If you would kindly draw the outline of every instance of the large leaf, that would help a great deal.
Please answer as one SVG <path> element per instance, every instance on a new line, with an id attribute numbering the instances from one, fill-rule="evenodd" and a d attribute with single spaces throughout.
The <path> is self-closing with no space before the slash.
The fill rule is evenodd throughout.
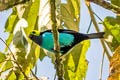
<path id="1" fill-rule="evenodd" d="M 28 61 L 27 61 L 25 56 L 26 56 L 29 51 L 28 49 L 29 45 L 26 39 L 26 37 L 25 33 L 23 29 L 23 27 L 26 27 L 27 26 L 27 22 L 23 19 L 20 19 L 16 25 L 15 29 L 13 33 L 14 36 L 11 44 L 11 50 L 12 50 L 17 62 L 18 62 L 18 64 L 22 66 L 22 69 L 26 72 L 27 71 Z M 19 67 L 17 65 L 13 63 L 16 68 L 15 73 L 17 78 L 20 79 L 21 79 L 22 74 L 21 76 L 21 70 L 20 72 L 17 68 Z M 26 74 L 28 74 L 27 72 Z"/>
<path id="2" fill-rule="evenodd" d="M 28 39 L 29 40 L 27 36 L 29 35 L 30 31 L 36 28 L 36 26 L 35 26 L 39 10 L 39 8 L 40 0 L 34 0 L 34 2 L 29 5 L 25 7 L 21 6 L 17 6 L 17 10 L 20 14 L 21 13 L 20 15 L 19 13 L 20 22 L 19 20 L 15 28 L 14 33 L 13 42 L 12 40 L 11 48 L 15 56 L 17 61 L 21 66 L 23 70 L 25 73 L 26 74 L 28 75 L 30 71 L 30 69 L 32 69 L 37 61 L 37 60 L 39 57 L 39 47 L 31 43 L 28 43 Z M 18 79 L 24 78 L 22 77 L 24 76 L 20 73 L 22 72 L 17 69 L 14 71 L 17 78 Z M 21 18 L 22 14 L 24 19 Z M 14 66 L 18 67 L 18 66 L 14 64 Z M 27 19 L 27 23 L 26 21 Z M 25 27 L 25 31 L 24 29 Z M 32 48 L 33 47 L 35 48 Z"/>
<path id="3" fill-rule="evenodd" d="M 107 41 L 107 42 L 113 52 L 120 44 L 120 34 L 119 36 L 120 32 L 120 18 L 118 15 L 116 18 L 110 17 L 106 17 L 104 21 L 104 22 L 106 26 L 106 30 L 105 28 L 106 33 L 106 37 L 107 36 L 111 35 L 113 37 L 112 41 Z"/>
<path id="4" fill-rule="evenodd" d="M 83 42 L 82 42 L 74 47 L 69 53 L 70 54 L 66 56 L 66 60 L 64 64 L 64 68 L 65 74 L 64 76 L 65 80 L 81 80 L 85 79 L 86 74 L 87 70 L 88 64 L 85 57 L 87 51 L 90 45 L 90 41 L 85 41 Z"/>
<path id="5" fill-rule="evenodd" d="M 31 31 L 31 30 L 35 29 L 36 26 L 35 26 L 37 18 L 39 11 L 40 4 L 40 0 L 34 0 L 34 2 L 32 4 L 27 7 L 26 7 L 25 11 L 23 15 L 23 19 L 24 17 L 26 19 L 28 23 L 28 27 L 26 29 L 25 27 L 25 32 L 27 36 L 28 36 Z"/>
<path id="6" fill-rule="evenodd" d="M 120 46 L 118 47 L 117 47 L 110 61 L 109 72 L 109 76 L 107 80 L 119 80 L 120 78 Z"/>
<path id="7" fill-rule="evenodd" d="M 61 16 L 64 26 L 68 28 L 69 29 L 77 31 L 79 31 L 79 27 L 80 15 L 80 0 L 67 0 L 67 4 L 61 4 L 61 15 L 63 16 Z"/>
<path id="8" fill-rule="evenodd" d="M 12 40 L 13 36 L 13 31 L 16 24 L 18 20 L 17 12 L 15 8 L 13 8 L 13 11 L 7 20 L 5 26 L 5 32 L 9 32 L 9 36 L 7 40 L 6 41 L 7 45 L 9 46 Z M 9 49 L 6 47 L 5 51 L 7 51 Z"/>

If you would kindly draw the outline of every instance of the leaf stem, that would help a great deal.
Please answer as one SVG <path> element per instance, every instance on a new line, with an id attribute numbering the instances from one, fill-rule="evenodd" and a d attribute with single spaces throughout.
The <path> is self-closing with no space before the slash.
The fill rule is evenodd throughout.
<path id="1" fill-rule="evenodd" d="M 86 32 L 87 34 L 90 30 L 92 24 L 92 20 L 91 19 L 87 32 Z"/>
<path id="2" fill-rule="evenodd" d="M 95 19 L 94 14 L 91 8 L 90 3 L 86 0 L 85 2 L 87 6 L 89 12 L 92 20 L 95 28 L 97 32 L 100 32 L 98 25 Z M 106 46 L 104 42 L 104 40 L 100 39 L 100 41 L 103 47 L 104 48 L 109 61 L 110 61 L 111 57 L 109 52 L 108 51 Z"/>
<path id="3" fill-rule="evenodd" d="M 50 7 L 51 17 L 52 29 L 54 41 L 54 47 L 56 59 L 55 63 L 57 63 L 55 65 L 56 69 L 57 77 L 58 75 L 58 80 L 63 80 L 63 65 L 60 60 L 60 52 L 59 41 L 58 34 L 59 36 L 58 30 L 56 18 L 56 5 L 55 4 L 56 0 L 50 0 Z"/>
<path id="4" fill-rule="evenodd" d="M 36 80 L 39 80 L 37 76 L 35 75 L 31 69 L 30 70 L 33 76 Z"/>
<path id="5" fill-rule="evenodd" d="M 17 61 L 14 55 L 9 47 L 1 37 L 0 36 L 0 40 L 6 45 L 6 48 L 7 46 L 10 52 L 10 56 L 14 59 L 14 61 L 20 70 L 23 74 L 26 79 L 27 80 L 28 80 L 28 79 L 27 75 L 26 75 L 21 67 Z M 10 57 L 9 56 L 7 60 L 9 60 Z M 6 60 L 6 62 L 7 62 L 7 61 Z"/>
<path id="6" fill-rule="evenodd" d="M 102 80 L 102 76 L 103 68 L 103 64 L 104 60 L 105 50 L 104 50 L 102 55 L 102 59 L 101 63 L 100 72 L 99 80 Z"/>

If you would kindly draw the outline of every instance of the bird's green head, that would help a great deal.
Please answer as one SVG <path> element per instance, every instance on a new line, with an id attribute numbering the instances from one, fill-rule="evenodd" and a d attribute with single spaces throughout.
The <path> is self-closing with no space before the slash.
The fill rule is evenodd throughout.
<path id="1" fill-rule="evenodd" d="M 39 36 L 40 34 L 40 32 L 36 30 L 32 30 L 30 33 L 30 35 Z"/>
<path id="2" fill-rule="evenodd" d="M 40 37 L 40 32 L 36 30 L 32 30 L 29 35 L 29 38 L 35 42 L 40 45 L 42 40 L 41 35 Z"/>

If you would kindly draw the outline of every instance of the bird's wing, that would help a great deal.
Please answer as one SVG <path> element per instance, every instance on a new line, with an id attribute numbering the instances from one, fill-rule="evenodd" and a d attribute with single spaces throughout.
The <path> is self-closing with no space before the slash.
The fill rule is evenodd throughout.
<path id="1" fill-rule="evenodd" d="M 76 31 L 64 29 L 58 29 L 58 32 L 65 33 L 78 33 Z M 51 32 L 51 29 L 49 29 L 43 32 L 40 33 L 48 32 Z"/>
<path id="2" fill-rule="evenodd" d="M 58 32 L 61 33 L 74 34 L 79 32 L 77 32 L 72 30 L 62 29 L 58 29 Z M 49 29 L 45 31 L 40 33 L 41 35 L 46 32 L 51 32 L 51 29 Z"/>
<path id="3" fill-rule="evenodd" d="M 78 32 L 71 30 L 62 29 L 58 29 L 59 32 L 62 33 L 67 33 L 71 34 L 74 33 L 78 33 Z"/>

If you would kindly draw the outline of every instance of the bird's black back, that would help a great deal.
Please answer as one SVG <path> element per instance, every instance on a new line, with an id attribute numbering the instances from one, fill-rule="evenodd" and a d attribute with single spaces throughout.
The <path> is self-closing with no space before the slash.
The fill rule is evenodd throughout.
<path id="1" fill-rule="evenodd" d="M 62 29 L 58 29 L 59 34 L 62 33 L 70 34 L 74 36 L 74 40 L 72 44 L 71 45 L 60 48 L 61 51 L 65 51 L 63 52 L 61 53 L 64 54 L 67 52 L 74 46 L 80 42 L 86 39 L 88 39 L 88 36 L 84 34 L 76 32 L 77 31 L 68 30 Z M 41 35 L 46 32 L 51 32 L 51 30 L 47 30 L 45 31 L 40 33 L 40 35 Z"/>

